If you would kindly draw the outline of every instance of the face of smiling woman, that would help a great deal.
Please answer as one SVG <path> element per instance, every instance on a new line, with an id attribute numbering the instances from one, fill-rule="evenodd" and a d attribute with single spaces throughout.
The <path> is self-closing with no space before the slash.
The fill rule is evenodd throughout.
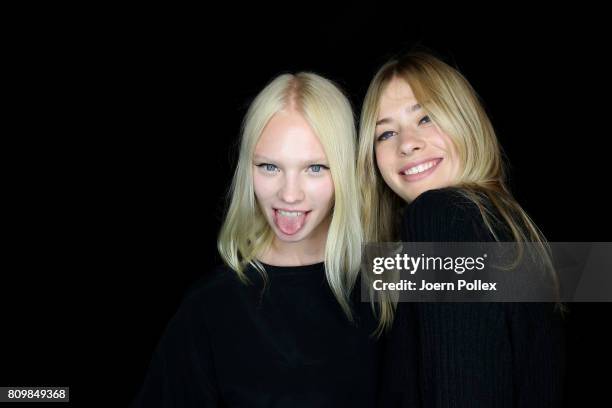
<path id="1" fill-rule="evenodd" d="M 312 251 L 323 251 L 331 218 L 331 209 L 333 205 L 334 187 L 326 155 L 320 142 L 309 125 L 300 113 L 292 110 L 277 112 L 266 126 L 255 148 L 253 158 L 254 190 L 260 207 L 275 234 L 274 246 L 278 248 L 288 244 L 293 244 L 286 248 L 297 249 L 306 246 Z"/>
<path id="2" fill-rule="evenodd" d="M 378 167 L 383 178 L 389 187 L 405 201 L 410 202 L 426 191 L 450 186 L 456 182 L 459 172 L 459 167 L 456 150 L 449 137 L 435 126 L 418 103 L 411 88 L 406 81 L 399 78 L 393 78 L 386 87 L 380 99 L 375 136 L 375 154 Z"/>

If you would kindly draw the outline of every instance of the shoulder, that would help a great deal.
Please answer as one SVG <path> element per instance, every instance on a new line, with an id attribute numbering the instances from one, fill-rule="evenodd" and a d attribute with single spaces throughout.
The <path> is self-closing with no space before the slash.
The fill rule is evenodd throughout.
<path id="1" fill-rule="evenodd" d="M 460 216 L 473 216 L 480 213 L 476 204 L 469 199 L 463 194 L 461 189 L 449 187 L 447 188 L 429 190 L 421 194 L 407 206 L 408 213 L 419 213 L 423 215 L 439 216 L 442 214 L 448 214 Z"/>
<path id="2" fill-rule="evenodd" d="M 237 274 L 230 268 L 224 265 L 220 265 L 211 270 L 191 284 L 184 292 L 177 314 L 178 316 L 191 317 L 198 316 L 203 317 L 210 312 L 234 303 L 239 298 L 243 296 L 256 285 L 241 282 Z M 252 283 L 255 283 L 256 274 L 248 268 L 246 273 Z"/>
<path id="3" fill-rule="evenodd" d="M 459 188 L 443 188 L 424 192 L 405 208 L 402 219 L 402 239 L 414 241 L 462 241 L 466 242 L 473 241 L 490 241 L 494 239 L 487 229 L 478 205 L 465 196 Z"/>
<path id="4" fill-rule="evenodd" d="M 187 289 L 185 293 L 185 299 L 190 297 L 217 291 L 217 290 L 227 288 L 232 286 L 239 282 L 238 278 L 235 272 L 225 265 L 219 265 L 212 270 L 206 273 L 191 284 Z"/>

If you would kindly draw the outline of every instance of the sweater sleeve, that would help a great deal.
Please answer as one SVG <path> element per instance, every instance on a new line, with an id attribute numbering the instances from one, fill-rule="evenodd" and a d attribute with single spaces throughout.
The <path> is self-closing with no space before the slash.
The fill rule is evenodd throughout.
<path id="1" fill-rule="evenodd" d="M 555 406 L 560 402 L 562 369 L 560 348 L 561 334 L 558 325 L 553 325 L 551 314 L 543 313 L 548 304 L 477 303 L 418 303 L 413 306 L 416 311 L 416 324 L 419 341 L 420 392 L 423 407 L 510 407 Z M 410 205 L 404 215 L 402 226 L 402 236 L 412 241 L 433 242 L 488 242 L 494 239 L 486 228 L 477 207 L 451 189 L 427 191 Z"/>
<path id="2" fill-rule="evenodd" d="M 186 299 L 168 325 L 152 357 L 149 368 L 142 387 L 132 404 L 133 408 L 145 407 L 149 408 L 160 407 L 216 407 L 221 406 L 215 380 L 211 348 L 210 342 L 202 315 L 202 309 L 195 300 L 193 294 L 190 298 Z"/>

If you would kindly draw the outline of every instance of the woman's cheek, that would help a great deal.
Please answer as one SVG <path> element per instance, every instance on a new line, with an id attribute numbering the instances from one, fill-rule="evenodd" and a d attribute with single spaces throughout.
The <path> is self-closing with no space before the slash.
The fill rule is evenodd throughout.
<path id="1" fill-rule="evenodd" d="M 311 199 L 316 202 L 319 206 L 323 206 L 330 205 L 334 194 L 334 190 L 333 181 L 330 174 L 327 174 L 319 180 L 314 180 L 310 187 L 311 195 Z"/>
<path id="2" fill-rule="evenodd" d="M 274 185 L 274 181 L 267 177 L 263 177 L 257 174 L 254 177 L 254 186 L 255 194 L 259 201 L 262 202 L 268 200 L 274 193 L 275 188 Z"/>

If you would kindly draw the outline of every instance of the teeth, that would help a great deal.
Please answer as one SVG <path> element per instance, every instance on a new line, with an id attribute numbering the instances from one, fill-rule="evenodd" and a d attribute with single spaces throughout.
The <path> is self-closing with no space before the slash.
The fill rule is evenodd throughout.
<path id="1" fill-rule="evenodd" d="M 285 216 L 292 217 L 296 217 L 302 214 L 302 212 L 296 211 L 288 211 L 278 210 L 279 214 Z"/>
<path id="2" fill-rule="evenodd" d="M 417 166 L 415 166 L 403 172 L 405 173 L 402 174 L 409 175 L 417 174 L 427 170 L 434 166 L 436 163 L 436 161 L 429 161 L 431 162 L 424 163 Z"/>

